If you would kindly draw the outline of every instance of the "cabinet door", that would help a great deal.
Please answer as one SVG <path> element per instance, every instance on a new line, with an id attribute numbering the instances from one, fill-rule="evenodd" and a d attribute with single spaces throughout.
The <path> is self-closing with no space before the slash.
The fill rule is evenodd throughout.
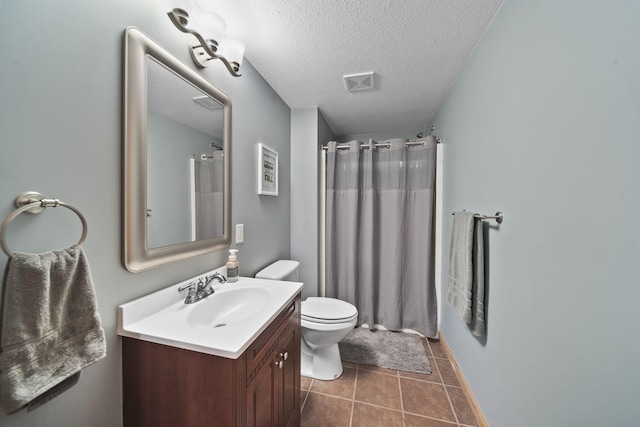
<path id="1" fill-rule="evenodd" d="M 300 326 L 300 301 L 298 297 L 285 317 L 278 323 L 277 328 L 268 334 L 269 338 L 262 341 L 248 351 L 249 366 L 255 366 L 255 370 L 246 376 L 248 381 L 246 398 L 247 416 L 247 426 L 252 427 L 300 427 L 300 347 L 301 343 Z"/>
<path id="2" fill-rule="evenodd" d="M 260 369 L 247 388 L 247 426 L 252 427 L 273 427 L 278 426 L 278 396 L 274 395 L 274 391 L 278 386 L 281 373 L 277 364 L 273 357 L 269 357 L 266 362 Z"/>
<path id="3" fill-rule="evenodd" d="M 279 355 L 283 360 L 280 379 L 279 398 L 280 403 L 279 408 L 280 425 L 289 427 L 300 425 L 300 329 L 292 326 L 280 343 L 281 350 Z M 294 318 L 291 322 L 297 322 Z"/>

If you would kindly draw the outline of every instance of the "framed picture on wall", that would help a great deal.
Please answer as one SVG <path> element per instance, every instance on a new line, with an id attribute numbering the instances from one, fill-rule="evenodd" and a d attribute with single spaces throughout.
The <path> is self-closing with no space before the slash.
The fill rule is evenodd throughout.
<path id="1" fill-rule="evenodd" d="M 278 196 L 278 152 L 259 142 L 258 147 L 258 194 L 263 195 Z"/>

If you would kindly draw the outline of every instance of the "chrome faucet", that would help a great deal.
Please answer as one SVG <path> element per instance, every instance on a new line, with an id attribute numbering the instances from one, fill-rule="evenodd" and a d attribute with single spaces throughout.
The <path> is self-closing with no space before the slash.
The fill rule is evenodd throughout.
<path id="1" fill-rule="evenodd" d="M 211 284 L 214 279 L 219 281 L 219 283 L 224 283 L 228 280 L 221 274 L 217 272 L 213 274 L 197 280 L 199 282 L 191 282 L 179 288 L 178 291 L 181 292 L 187 290 L 189 290 L 184 302 L 186 304 L 191 304 L 207 297 L 215 292 Z"/>
<path id="2" fill-rule="evenodd" d="M 207 284 L 213 280 L 216 279 L 220 282 L 218 283 L 224 283 L 228 280 L 225 277 L 225 276 L 218 272 L 217 272 L 212 275 L 206 277 Z"/>
<path id="3" fill-rule="evenodd" d="M 203 278 L 200 278 L 197 285 L 197 294 L 200 299 L 203 299 L 212 294 L 215 292 L 211 285 L 209 280 L 203 280 Z"/>
<path id="4" fill-rule="evenodd" d="M 188 294 L 184 302 L 186 304 L 191 304 L 196 302 L 200 300 L 200 298 L 197 293 L 197 289 L 196 284 L 195 282 L 190 282 L 188 284 L 178 288 L 178 291 L 181 292 L 187 290 L 188 290 Z"/>

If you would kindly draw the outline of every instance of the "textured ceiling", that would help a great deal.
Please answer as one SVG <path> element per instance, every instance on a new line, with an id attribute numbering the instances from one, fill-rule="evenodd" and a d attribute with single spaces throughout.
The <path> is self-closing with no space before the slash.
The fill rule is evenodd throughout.
<path id="1" fill-rule="evenodd" d="M 430 122 L 476 44 L 502 4 L 502 0 L 331 0 L 315 1 L 293 0 L 198 0 L 204 9 L 216 12 L 226 20 L 228 36 L 242 40 L 246 45 L 245 56 L 258 71 L 291 108 L 319 107 L 335 135 L 412 129 L 421 130 Z M 371 91 L 347 92 L 342 75 L 373 71 L 375 86 Z"/>
<path id="2" fill-rule="evenodd" d="M 203 92 L 183 79 L 179 78 L 165 67 L 160 65 L 154 60 L 147 58 L 147 100 L 148 110 L 182 124 L 219 140 L 223 140 L 223 106 Z M 194 101 L 203 97 L 211 102 L 211 108 L 206 108 Z"/>

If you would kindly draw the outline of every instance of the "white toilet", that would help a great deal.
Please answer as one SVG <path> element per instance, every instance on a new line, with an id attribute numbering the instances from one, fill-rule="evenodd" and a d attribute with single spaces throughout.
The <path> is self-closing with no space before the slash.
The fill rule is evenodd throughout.
<path id="1" fill-rule="evenodd" d="M 347 302 L 332 298 L 320 297 L 308 297 L 302 304 L 301 312 L 302 340 L 301 347 L 302 351 L 301 372 L 303 376 L 324 380 L 332 380 L 337 378 L 342 374 L 343 370 L 338 344 L 356 325 L 358 312 L 355 306 Z M 289 281 L 298 281 L 298 274 L 299 262 L 290 260 L 280 260 L 268 266 L 256 274 L 256 278 Z"/>

